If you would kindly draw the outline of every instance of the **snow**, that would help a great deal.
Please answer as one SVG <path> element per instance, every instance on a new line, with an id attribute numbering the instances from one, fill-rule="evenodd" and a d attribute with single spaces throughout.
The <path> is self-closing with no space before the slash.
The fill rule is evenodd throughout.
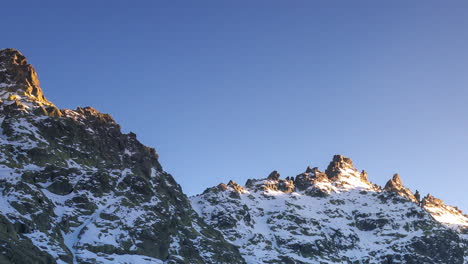
<path id="1" fill-rule="evenodd" d="M 453 229 L 458 230 L 462 228 L 468 229 L 468 217 L 458 210 L 453 207 L 446 205 L 440 206 L 425 206 L 425 209 L 439 222 Z"/>
<path id="2" fill-rule="evenodd" d="M 120 255 L 114 254 L 110 254 L 103 256 L 101 256 L 87 250 L 83 250 L 80 256 L 80 259 L 96 260 L 92 263 L 109 264 L 164 264 L 164 262 L 158 259 L 140 255 L 132 255 L 126 254 Z"/>
<path id="3" fill-rule="evenodd" d="M 328 193 L 328 198 L 307 196 L 306 191 L 288 193 L 271 189 L 263 191 L 245 188 L 240 190 L 238 199 L 230 197 L 233 188 L 228 186 L 228 191 L 217 193 L 209 193 L 191 198 L 192 207 L 209 225 L 216 226 L 216 216 L 222 214 L 231 219 L 236 219 L 234 227 L 220 230 L 227 240 L 238 246 L 248 263 L 263 263 L 287 255 L 298 261 L 311 262 L 311 258 L 303 256 L 288 248 L 297 245 L 307 245 L 323 240 L 339 240 L 340 244 L 351 247 L 339 253 L 353 260 L 365 259 L 371 254 L 392 254 L 414 238 L 424 235 L 422 230 L 411 227 L 414 217 L 408 217 L 406 213 L 412 211 L 420 212 L 427 220 L 430 216 L 418 206 L 408 201 L 383 203 L 377 196 L 387 194 L 361 178 L 360 172 L 352 168 L 341 169 L 339 180 L 318 182 L 313 187 Z M 62 230 L 63 242 L 73 255 L 73 263 L 79 263 L 83 260 L 94 263 L 116 263 L 163 264 L 161 260 L 139 255 L 96 254 L 86 250 L 87 246 L 98 246 L 107 245 L 119 248 L 125 242 L 131 241 L 131 249 L 136 251 L 140 241 L 129 236 L 129 230 L 136 232 L 161 220 L 155 213 L 156 208 L 167 214 L 165 206 L 156 207 L 162 201 L 158 195 L 133 206 L 123 206 L 123 193 L 129 190 L 118 186 L 125 185 L 124 179 L 132 174 L 132 168 L 119 168 L 105 171 L 113 178 L 111 191 L 98 197 L 87 190 L 75 191 L 66 195 L 59 195 L 46 190 L 54 181 L 26 183 L 26 187 L 50 200 L 55 216 L 51 217 L 54 226 L 68 220 L 71 230 Z M 46 148 L 49 144 L 37 127 L 37 123 L 45 121 L 47 117 L 18 118 L 12 126 L 16 136 L 14 140 L 7 137 L 0 128 L 0 144 L 16 147 L 20 153 L 33 148 Z M 31 215 L 19 213 L 11 204 L 33 201 L 32 193 L 0 188 L 0 212 L 12 222 L 33 221 Z M 428 206 L 426 210 L 439 222 L 457 230 L 468 227 L 467 217 L 451 206 L 434 207 Z M 25 235 L 39 248 L 49 253 L 61 264 L 60 255 L 66 254 L 63 247 L 47 233 L 34 230 Z M 66 175 L 74 188 L 94 177 L 99 168 L 77 163 L 74 159 L 62 160 L 64 167 L 78 169 L 80 173 Z M 0 164 L 0 181 L 16 184 L 21 181 L 22 173 L 44 171 L 44 167 L 26 163 L 21 168 L 13 169 Z M 367 219 L 394 219 L 389 223 L 370 231 L 361 230 L 355 226 L 357 214 L 365 214 Z M 98 208 L 84 209 L 74 204 L 73 199 L 83 196 Z M 178 235 L 173 235 L 170 251 L 173 255 L 178 254 L 181 244 Z M 65 110 L 65 116 L 83 124 L 84 116 L 74 111 Z M 153 167 L 149 183 L 154 187 L 162 182 L 154 180 L 162 174 Z M 10 159 L 19 162 L 14 153 L 4 152 L 0 154 L 0 162 L 4 162 L 8 154 Z M 254 185 L 275 184 L 275 180 L 256 180 Z M 192 228 L 201 234 L 204 230 L 196 223 L 192 223 Z M 104 214 L 116 216 L 118 221 L 105 220 Z M 208 259 L 212 253 L 201 250 L 200 255 Z M 120 155 L 134 155 L 130 149 L 125 149 Z M 319 260 L 323 263 L 332 263 L 331 257 Z M 200 243 L 200 236 L 193 240 L 194 244 Z M 169 206 L 169 211 L 174 214 L 175 206 Z M 165 185 L 175 187 L 165 178 Z M 250 219 L 242 213 L 245 207 Z M 94 130 L 86 128 L 88 133 L 95 134 Z M 76 143 L 75 148 L 80 151 L 80 145 Z M 0 115 L 0 125 L 5 119 Z"/>

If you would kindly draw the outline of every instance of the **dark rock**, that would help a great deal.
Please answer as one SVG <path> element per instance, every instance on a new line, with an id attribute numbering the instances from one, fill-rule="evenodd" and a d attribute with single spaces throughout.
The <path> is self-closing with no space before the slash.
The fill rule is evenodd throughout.
<path id="1" fill-rule="evenodd" d="M 308 188 L 313 185 L 313 180 L 315 175 L 311 176 L 310 173 L 302 173 L 304 174 L 297 175 L 294 182 L 297 189 L 300 191 L 306 190 Z"/>
<path id="2" fill-rule="evenodd" d="M 294 191 L 295 189 L 294 181 L 290 180 L 280 180 L 278 184 L 278 190 L 283 191 L 281 192 L 289 193 Z"/>
<path id="3" fill-rule="evenodd" d="M 331 181 L 332 180 L 336 180 L 340 174 L 341 173 L 341 169 L 353 168 L 354 167 L 351 159 L 345 157 L 341 155 L 335 155 L 325 171 L 325 173 Z"/>
<path id="4" fill-rule="evenodd" d="M 279 180 L 280 176 L 280 174 L 275 170 L 276 171 L 272 171 L 267 178 L 269 180 L 275 181 Z"/>
<path id="5" fill-rule="evenodd" d="M 419 206 L 421 203 L 421 198 L 420 194 L 418 190 L 416 190 L 416 193 L 415 191 L 414 196 Z"/>

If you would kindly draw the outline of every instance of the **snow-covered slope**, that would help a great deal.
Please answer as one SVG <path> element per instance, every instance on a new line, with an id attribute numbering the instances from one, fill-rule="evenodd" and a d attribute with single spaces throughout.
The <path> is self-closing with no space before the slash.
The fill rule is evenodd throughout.
<path id="1" fill-rule="evenodd" d="M 467 245 L 460 234 L 440 224 L 425 209 L 419 206 L 412 193 L 401 185 L 399 177 L 395 176 L 388 185 L 390 190 L 385 190 L 367 181 L 367 173 L 357 171 L 353 166 L 351 160 L 336 155 L 324 174 L 316 168 L 310 169 L 294 178 L 280 179 L 278 173 L 274 172 L 265 179 L 257 180 L 248 180 L 245 188 L 231 181 L 228 185 L 221 184 L 207 190 L 202 194 L 191 198 L 192 205 L 203 218 L 223 233 L 226 239 L 238 246 L 247 263 L 464 263 L 467 252 Z"/>
<path id="2" fill-rule="evenodd" d="M 220 233 L 204 223 L 191 208 L 189 201 L 173 178 L 161 168 L 155 150 L 141 144 L 133 133 L 122 134 L 119 126 L 109 115 L 100 113 L 91 107 L 79 108 L 75 110 L 59 110 L 43 96 L 35 71 L 20 52 L 12 49 L 0 50 L 0 144 L 0 253 L 0 263 L 193 263 L 244 263 L 236 247 L 226 242 Z"/>
<path id="3" fill-rule="evenodd" d="M 468 216 L 464 214 L 461 210 L 455 207 L 444 204 L 442 200 L 436 198 L 429 194 L 421 201 L 423 207 L 439 222 L 468 236 Z"/>

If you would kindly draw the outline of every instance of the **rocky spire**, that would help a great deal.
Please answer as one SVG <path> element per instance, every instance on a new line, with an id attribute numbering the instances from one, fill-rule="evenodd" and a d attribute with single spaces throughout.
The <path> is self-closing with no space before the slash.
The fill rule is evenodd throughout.
<path id="1" fill-rule="evenodd" d="M 368 173 L 364 170 L 362 170 L 361 173 L 361 179 L 364 181 L 368 182 Z"/>
<path id="2" fill-rule="evenodd" d="M 33 66 L 27 63 L 26 58 L 17 50 L 9 48 L 0 50 L 0 98 L 5 101 L 10 101 L 12 102 L 19 101 L 27 106 L 36 105 L 53 106 L 53 104 L 46 99 L 39 84 L 38 76 Z"/>
<path id="3" fill-rule="evenodd" d="M 418 190 L 416 190 L 414 194 L 415 199 L 416 198 L 418 205 L 422 204 L 421 203 L 421 198 L 420 194 Z"/>
<path id="4" fill-rule="evenodd" d="M 332 180 L 336 180 L 340 174 L 342 169 L 350 169 L 350 168 L 354 169 L 354 166 L 352 160 L 341 155 L 334 155 L 333 159 L 328 166 L 325 172 L 329 179 Z"/>
<path id="5" fill-rule="evenodd" d="M 275 170 L 276 171 L 272 171 L 267 178 L 269 180 L 278 181 L 280 177 L 280 174 Z"/>
<path id="6" fill-rule="evenodd" d="M 414 202 L 419 203 L 415 196 L 414 195 L 409 189 L 404 186 L 399 175 L 395 173 L 392 178 L 386 184 L 384 188 L 384 190 L 388 191 L 393 192 Z"/>

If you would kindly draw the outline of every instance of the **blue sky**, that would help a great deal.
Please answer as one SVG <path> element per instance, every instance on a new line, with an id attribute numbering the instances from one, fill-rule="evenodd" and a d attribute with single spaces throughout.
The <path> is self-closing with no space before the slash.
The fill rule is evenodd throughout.
<path id="1" fill-rule="evenodd" d="M 357 168 L 367 170 L 371 181 L 383 185 L 397 171 L 406 186 L 423 194 L 430 193 L 467 211 L 468 141 L 467 101 L 468 97 L 468 5 L 466 1 L 267 1 L 143 1 L 130 7 L 127 1 L 66 3 L 62 2 L 16 3 L 2 3 L 0 48 L 13 47 L 23 52 L 37 69 L 45 95 L 63 109 L 90 105 L 113 116 L 122 126 L 125 132 L 134 131 L 142 143 L 156 148 L 164 168 L 172 174 L 190 196 L 206 188 L 232 179 L 242 184 L 249 178 L 261 178 L 276 169 L 285 177 L 300 174 L 309 165 L 325 169 L 334 154 L 339 153 L 352 158 Z"/>

